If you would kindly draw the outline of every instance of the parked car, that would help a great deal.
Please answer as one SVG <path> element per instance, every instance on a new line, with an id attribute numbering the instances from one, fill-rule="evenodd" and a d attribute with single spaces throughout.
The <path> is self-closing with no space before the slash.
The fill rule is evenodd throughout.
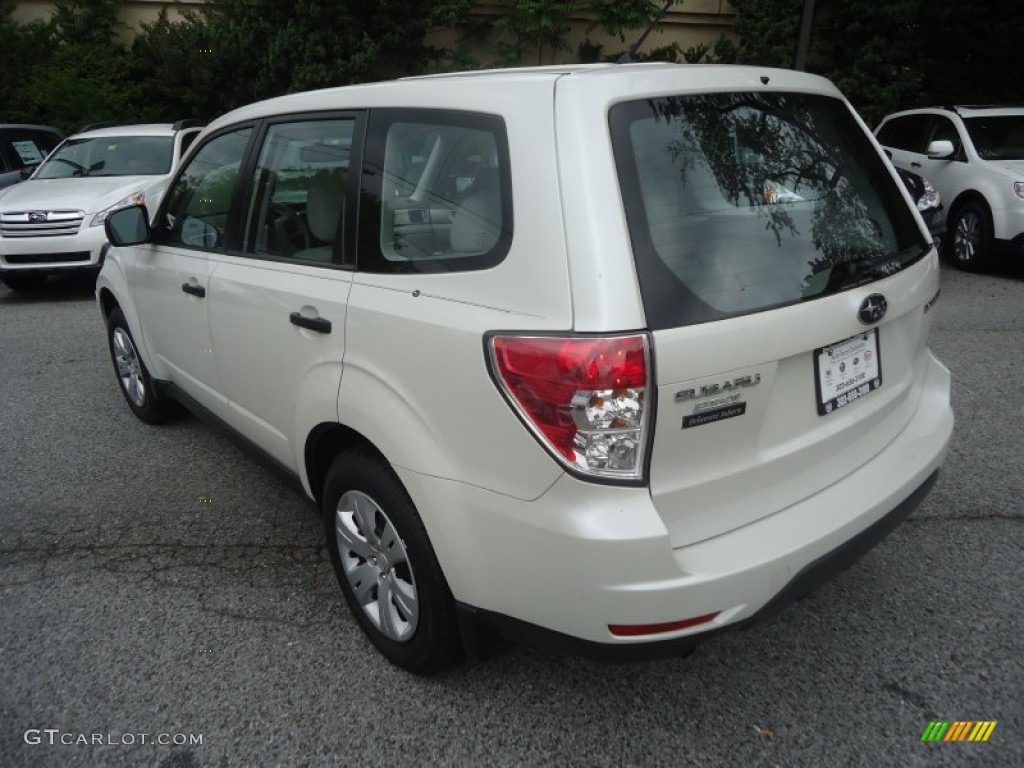
<path id="1" fill-rule="evenodd" d="M 889 151 L 896 167 L 926 175 L 936 187 L 948 207 L 947 253 L 956 265 L 966 270 L 980 270 L 999 259 L 1021 261 L 1024 257 L 1024 107 L 955 106 L 908 110 L 888 115 L 876 129 L 877 138 Z"/>
<path id="2" fill-rule="evenodd" d="M 113 213 L 105 223 L 113 247 L 96 282 L 114 369 L 128 406 L 142 421 L 159 422 L 178 402 L 218 422 L 289 475 L 319 506 L 340 588 L 361 628 L 387 659 L 421 674 L 450 665 L 461 649 L 474 655 L 491 632 L 605 658 L 683 653 L 713 633 L 761 620 L 855 560 L 909 514 L 933 484 L 952 432 L 948 372 L 926 347 L 939 280 L 937 255 L 886 160 L 837 89 L 824 78 L 779 69 L 653 65 L 573 66 L 446 75 L 288 95 L 235 110 L 206 128 L 154 212 L 135 205 Z"/>
<path id="3" fill-rule="evenodd" d="M 937 250 L 941 250 L 943 242 L 947 229 L 945 218 L 945 210 L 941 202 L 941 195 L 929 181 L 918 174 L 910 172 L 900 168 L 896 168 L 897 173 L 907 188 L 932 237 L 932 241 Z"/>
<path id="4" fill-rule="evenodd" d="M 26 179 L 62 139 L 62 134 L 52 127 L 38 125 L 0 124 L 0 189 L 16 184 Z"/>
<path id="5" fill-rule="evenodd" d="M 87 128 L 63 141 L 25 182 L 0 192 L 0 280 L 13 290 L 39 289 L 50 274 L 78 271 L 98 271 L 107 245 L 103 224 L 109 213 L 129 205 L 157 202 L 169 180 L 172 169 L 201 129 L 190 120 L 173 124 L 136 125 Z"/>

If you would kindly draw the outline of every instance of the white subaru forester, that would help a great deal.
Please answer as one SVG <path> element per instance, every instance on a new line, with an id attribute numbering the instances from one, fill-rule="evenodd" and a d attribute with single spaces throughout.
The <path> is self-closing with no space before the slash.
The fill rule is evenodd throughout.
<path id="1" fill-rule="evenodd" d="M 658 65 L 597 65 L 466 73 L 289 95 L 236 110 L 213 122 L 196 141 L 158 209 L 125 208 L 107 219 L 112 249 L 96 285 L 115 369 L 129 407 L 145 421 L 160 421 L 176 401 L 223 424 L 294 478 L 322 509 L 333 566 L 355 618 L 380 652 L 404 668 L 425 674 L 443 667 L 493 633 L 607 658 L 682 653 L 716 631 L 760 620 L 852 562 L 911 512 L 934 482 L 953 429 L 949 374 L 926 347 L 939 285 L 939 263 L 919 216 L 870 133 L 833 85 L 812 75 L 760 68 Z"/>

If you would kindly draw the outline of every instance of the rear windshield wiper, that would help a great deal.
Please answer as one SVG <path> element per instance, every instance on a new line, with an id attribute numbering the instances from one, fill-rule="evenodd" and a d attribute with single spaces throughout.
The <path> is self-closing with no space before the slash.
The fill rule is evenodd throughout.
<path id="1" fill-rule="evenodd" d="M 895 274 L 927 252 L 916 245 L 895 253 L 878 254 L 860 259 L 844 262 L 833 266 L 823 290 L 818 295 L 833 293 L 861 285 Z"/>

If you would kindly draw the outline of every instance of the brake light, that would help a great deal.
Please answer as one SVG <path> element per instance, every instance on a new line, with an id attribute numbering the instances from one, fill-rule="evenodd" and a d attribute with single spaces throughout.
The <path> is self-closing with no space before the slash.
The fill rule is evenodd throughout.
<path id="1" fill-rule="evenodd" d="M 525 423 L 551 453 L 569 468 L 595 477 L 637 480 L 642 478 L 650 396 L 648 338 L 643 334 L 609 337 L 547 337 L 501 335 L 490 338 L 490 361 L 502 391 Z"/>

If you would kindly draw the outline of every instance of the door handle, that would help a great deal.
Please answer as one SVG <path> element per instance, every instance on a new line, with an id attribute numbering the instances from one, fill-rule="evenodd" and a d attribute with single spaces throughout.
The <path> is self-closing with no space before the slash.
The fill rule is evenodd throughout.
<path id="1" fill-rule="evenodd" d="M 331 333 L 332 327 L 332 322 L 321 317 L 307 317 L 302 315 L 298 312 L 292 312 L 289 317 L 292 324 L 301 327 L 321 333 L 327 334 Z"/>
<path id="2" fill-rule="evenodd" d="M 921 168 L 922 167 L 921 163 L 915 161 L 910 163 L 911 167 L 917 168 Z"/>
<path id="3" fill-rule="evenodd" d="M 204 298 L 206 294 L 206 290 L 203 286 L 186 283 L 182 285 L 182 291 L 189 294 L 200 298 Z"/>

